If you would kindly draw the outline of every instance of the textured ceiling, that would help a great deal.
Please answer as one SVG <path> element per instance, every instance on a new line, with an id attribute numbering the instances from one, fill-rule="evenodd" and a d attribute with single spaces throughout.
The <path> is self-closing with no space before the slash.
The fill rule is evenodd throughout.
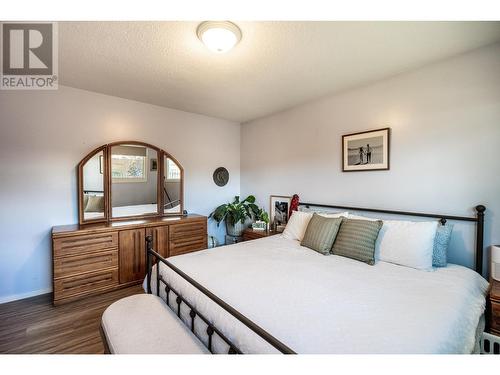
<path id="1" fill-rule="evenodd" d="M 59 75 L 61 84 L 172 108 L 243 122 L 270 114 L 320 97 L 384 78 L 500 40 L 500 22 L 236 22 L 244 33 L 241 42 L 227 54 L 216 54 L 209 51 L 196 37 L 197 22 L 59 22 Z"/>

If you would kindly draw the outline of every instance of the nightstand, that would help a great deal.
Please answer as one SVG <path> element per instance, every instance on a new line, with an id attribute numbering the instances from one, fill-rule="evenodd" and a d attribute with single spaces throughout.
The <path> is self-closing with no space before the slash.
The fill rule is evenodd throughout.
<path id="1" fill-rule="evenodd" d="M 489 297 L 489 331 L 493 334 L 500 336 L 500 281 L 495 280 L 491 278 L 491 287 Z"/>
<path id="2" fill-rule="evenodd" d="M 243 231 L 243 241 L 245 241 L 257 239 L 279 234 L 278 232 L 270 231 L 265 231 L 253 230 L 252 228 L 248 228 Z"/>

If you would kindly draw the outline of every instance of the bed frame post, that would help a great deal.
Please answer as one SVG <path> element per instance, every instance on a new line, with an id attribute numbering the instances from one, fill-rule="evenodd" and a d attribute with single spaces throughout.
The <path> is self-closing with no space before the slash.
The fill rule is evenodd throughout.
<path id="1" fill-rule="evenodd" d="M 147 237 L 146 235 L 146 255 L 147 275 L 147 292 L 148 294 L 152 294 L 151 287 L 151 283 L 152 263 L 152 258 L 151 254 L 153 239 L 152 235 L 148 235 Z"/>
<path id="2" fill-rule="evenodd" d="M 482 276 L 483 264 L 483 255 L 484 247 L 483 249 L 484 227 L 484 213 L 487 208 L 483 205 L 479 205 L 475 207 L 476 211 L 477 220 L 476 237 L 476 252 L 475 267 L 477 272 Z"/>

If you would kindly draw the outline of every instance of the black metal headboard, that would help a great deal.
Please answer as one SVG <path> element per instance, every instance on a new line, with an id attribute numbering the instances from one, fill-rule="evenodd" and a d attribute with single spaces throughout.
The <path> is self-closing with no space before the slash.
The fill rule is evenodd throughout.
<path id="1" fill-rule="evenodd" d="M 483 249 L 484 227 L 484 213 L 487 208 L 483 205 L 478 205 L 475 207 L 476 213 L 476 217 L 469 217 L 446 215 L 430 213 L 425 213 L 402 211 L 356 207 L 342 206 L 301 202 L 298 206 L 303 206 L 308 208 L 313 207 L 327 208 L 371 212 L 407 216 L 424 217 L 440 219 L 441 224 L 445 224 L 447 220 L 464 221 L 476 223 L 475 260 L 475 271 L 482 275 L 483 265 L 483 255 L 484 247 Z"/>

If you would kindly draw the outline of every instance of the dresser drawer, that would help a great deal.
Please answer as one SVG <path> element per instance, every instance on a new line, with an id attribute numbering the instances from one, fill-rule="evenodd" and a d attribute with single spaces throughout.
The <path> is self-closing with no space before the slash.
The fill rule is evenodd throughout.
<path id="1" fill-rule="evenodd" d="M 169 242 L 169 256 L 173 256 L 191 252 L 205 249 L 208 247 L 207 240 L 207 225 L 206 221 L 200 221 L 198 222 L 170 225 Z"/>
<path id="2" fill-rule="evenodd" d="M 118 267 L 118 250 L 108 250 L 100 252 L 75 256 L 54 258 L 54 278 L 58 278 L 81 274 L 85 272 L 96 271 L 109 268 Z"/>
<path id="3" fill-rule="evenodd" d="M 92 294 L 101 289 L 118 285 L 118 269 L 105 270 L 64 278 L 54 280 L 54 300 L 62 299 L 77 295 L 82 296 L 86 294 Z"/>
<path id="4" fill-rule="evenodd" d="M 194 237 L 190 239 L 171 241 L 169 245 L 169 256 L 173 256 L 191 252 L 202 250 L 206 249 L 208 247 L 207 240 L 208 240 L 206 235 L 204 236 L 200 236 Z"/>
<path id="5" fill-rule="evenodd" d="M 93 252 L 118 247 L 118 234 L 114 231 L 109 233 L 104 233 L 84 235 L 72 236 L 54 239 L 53 244 L 54 258 L 66 256 L 79 255 L 83 253 Z"/>
<path id="6" fill-rule="evenodd" d="M 498 332 L 500 332 L 500 302 L 491 301 L 491 319 L 490 324 L 492 329 Z"/>
<path id="7" fill-rule="evenodd" d="M 196 236 L 205 235 L 206 237 L 207 231 L 207 225 L 206 221 L 200 221 L 198 222 L 187 223 L 181 224 L 175 224 L 170 226 L 170 233 L 169 237 L 172 242 L 172 240 L 190 238 Z"/>

